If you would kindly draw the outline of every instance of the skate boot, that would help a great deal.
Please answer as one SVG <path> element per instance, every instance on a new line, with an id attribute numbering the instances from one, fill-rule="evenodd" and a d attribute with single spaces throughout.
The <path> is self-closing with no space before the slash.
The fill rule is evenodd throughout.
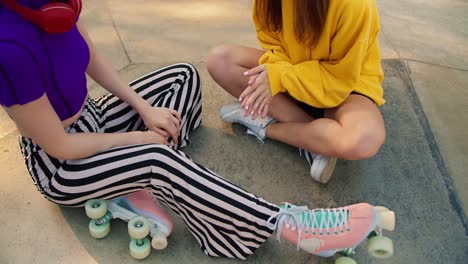
<path id="1" fill-rule="evenodd" d="M 276 229 L 278 241 L 282 238 L 296 245 L 298 250 L 301 249 L 311 254 L 323 257 L 330 257 L 339 252 L 346 256 L 354 253 L 354 249 L 366 238 L 371 237 L 368 251 L 370 255 L 379 258 L 387 258 L 393 255 L 393 244 L 391 240 L 382 236 L 382 230 L 386 230 L 393 231 L 395 226 L 395 213 L 383 207 L 374 207 L 366 203 L 362 203 L 340 208 L 328 209 L 317 209 L 311 210 L 304 206 L 300 207 L 289 204 L 282 205 L 280 211 L 269 219 L 270 227 Z M 337 258 L 337 263 L 356 263 L 351 258 L 345 257 Z M 270 224 L 275 220 L 274 224 Z"/>
<path id="2" fill-rule="evenodd" d="M 92 236 L 96 238 L 104 238 L 110 231 L 110 220 L 118 218 L 128 222 L 128 231 L 132 239 L 130 246 L 130 254 L 137 259 L 142 259 L 147 257 L 150 253 L 152 247 L 159 250 L 164 249 L 167 245 L 167 238 L 170 234 L 174 225 L 168 215 L 149 191 L 144 190 L 108 201 L 100 200 L 90 200 L 85 204 L 86 214 L 92 219 L 89 225 L 89 229 Z M 152 237 L 151 246 L 148 238 L 148 233 Z"/>
<path id="3" fill-rule="evenodd" d="M 305 158 L 311 167 L 310 170 L 310 174 L 315 181 L 326 184 L 331 178 L 334 172 L 335 167 L 337 162 L 337 158 L 332 157 L 328 157 L 310 152 L 302 149 L 299 149 L 300 156 Z"/>
<path id="4" fill-rule="evenodd" d="M 240 103 L 236 102 L 223 106 L 219 111 L 220 116 L 224 121 L 232 123 L 238 123 L 248 128 L 247 134 L 256 136 L 259 140 L 263 142 L 266 138 L 266 127 L 272 123 L 276 122 L 275 120 L 268 116 L 266 118 L 258 117 L 254 120 L 251 115 L 245 117 L 244 114 L 246 110 L 241 107 Z"/>

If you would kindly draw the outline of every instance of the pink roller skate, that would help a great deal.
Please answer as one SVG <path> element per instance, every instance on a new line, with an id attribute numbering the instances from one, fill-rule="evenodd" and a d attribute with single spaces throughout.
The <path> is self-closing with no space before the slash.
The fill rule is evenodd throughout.
<path id="1" fill-rule="evenodd" d="M 393 231 L 395 226 L 395 213 L 383 207 L 374 207 L 366 203 L 362 203 L 340 208 L 330 209 L 320 209 L 310 210 L 305 206 L 300 207 L 289 204 L 282 205 L 279 213 L 269 219 L 270 224 L 276 217 L 276 223 L 271 225 L 271 228 L 276 228 L 278 241 L 281 237 L 295 244 L 299 248 L 309 253 L 323 257 L 330 257 L 338 252 L 346 256 L 354 254 L 354 248 L 358 246 L 364 239 L 369 238 L 368 254 L 377 258 L 387 258 L 393 256 L 393 243 L 389 238 L 382 236 L 382 230 L 386 230 Z M 356 264 L 354 260 L 348 257 L 341 257 L 336 260 L 336 264 Z"/>
<path id="2" fill-rule="evenodd" d="M 108 235 L 110 231 L 110 220 L 118 218 L 128 222 L 128 231 L 132 239 L 130 245 L 130 252 L 131 256 L 137 259 L 142 259 L 147 257 L 150 253 L 152 247 L 159 250 L 166 248 L 167 244 L 167 238 L 170 234 L 174 225 L 168 215 L 149 191 L 144 190 L 108 201 L 100 200 L 90 200 L 85 204 L 86 214 L 92 219 L 89 225 L 89 230 L 91 235 L 96 238 L 102 238 Z M 151 246 L 148 237 L 148 233 L 152 237 Z"/>

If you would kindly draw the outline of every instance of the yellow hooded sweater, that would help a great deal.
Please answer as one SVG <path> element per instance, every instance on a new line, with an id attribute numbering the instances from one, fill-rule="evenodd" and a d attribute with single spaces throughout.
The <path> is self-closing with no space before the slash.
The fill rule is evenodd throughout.
<path id="1" fill-rule="evenodd" d="M 330 0 L 329 12 L 322 34 L 314 47 L 308 47 L 300 43 L 295 37 L 294 24 L 294 0 L 282 0 L 283 30 L 278 33 L 272 32 L 265 28 L 262 28 L 253 11 L 258 38 L 262 47 L 267 51 L 259 60 L 259 64 L 265 64 L 268 72 L 272 96 L 280 92 L 286 92 L 297 100 L 318 108 L 331 108 L 340 105 L 353 91 L 371 98 L 379 106 L 385 103 L 382 86 L 383 76 L 378 40 L 378 33 L 380 29 L 378 13 L 375 0 Z"/>

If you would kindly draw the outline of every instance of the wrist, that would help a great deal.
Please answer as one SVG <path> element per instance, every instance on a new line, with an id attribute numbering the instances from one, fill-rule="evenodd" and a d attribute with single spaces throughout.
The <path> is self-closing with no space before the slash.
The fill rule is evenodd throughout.
<path id="1" fill-rule="evenodd" d="M 123 146 L 134 145 L 143 144 L 143 132 L 139 131 L 132 131 L 130 132 L 123 133 L 119 133 L 113 134 L 117 137 L 113 147 Z"/>
<path id="2" fill-rule="evenodd" d="M 143 114 L 149 111 L 152 107 L 147 101 L 142 98 L 139 98 L 136 102 L 133 107 L 140 115 L 141 116 L 145 115 Z"/>
<path id="3" fill-rule="evenodd" d="M 133 131 L 128 133 L 132 134 L 131 135 L 131 140 L 130 144 L 133 145 L 137 145 L 146 143 L 144 141 L 144 135 L 142 131 Z"/>

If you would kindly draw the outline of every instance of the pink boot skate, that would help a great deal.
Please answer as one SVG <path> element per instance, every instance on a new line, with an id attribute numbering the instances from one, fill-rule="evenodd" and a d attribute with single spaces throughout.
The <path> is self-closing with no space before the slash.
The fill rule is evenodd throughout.
<path id="1" fill-rule="evenodd" d="M 278 241 L 282 237 L 308 253 L 323 257 L 330 257 L 339 252 L 346 256 L 354 253 L 354 248 L 358 246 L 362 241 L 368 237 L 370 238 L 368 251 L 370 255 L 379 258 L 387 258 L 393 255 L 393 244 L 391 240 L 381 235 L 383 230 L 393 231 L 395 226 L 395 213 L 383 207 L 374 207 L 366 203 L 362 203 L 340 208 L 330 209 L 320 209 L 310 210 L 305 206 L 300 207 L 289 204 L 283 205 L 278 213 L 270 218 L 269 223 L 276 217 L 276 223 L 270 227 L 276 229 Z M 336 260 L 336 264 L 347 264 L 356 263 L 351 258 L 345 257 L 341 257 Z"/>
<path id="2" fill-rule="evenodd" d="M 130 245 L 130 254 L 137 259 L 142 259 L 147 257 L 150 253 L 151 249 L 149 240 L 147 237 L 149 233 L 152 238 L 151 246 L 156 249 L 161 250 L 167 247 L 167 238 L 170 234 L 174 225 L 168 215 L 149 191 L 144 190 L 108 201 L 100 200 L 89 200 L 85 206 L 87 216 L 92 219 L 89 225 L 89 230 L 92 236 L 96 238 L 104 238 L 110 231 L 110 220 L 118 218 L 128 222 L 128 231 L 132 239 Z"/>

